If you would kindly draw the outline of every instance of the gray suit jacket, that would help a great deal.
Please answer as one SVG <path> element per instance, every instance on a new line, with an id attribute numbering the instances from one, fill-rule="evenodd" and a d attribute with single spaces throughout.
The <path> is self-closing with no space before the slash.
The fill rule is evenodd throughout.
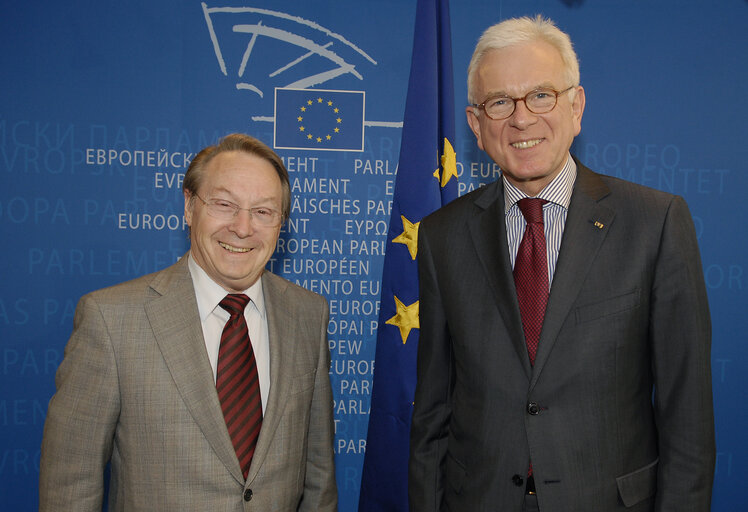
<path id="1" fill-rule="evenodd" d="M 40 511 L 101 511 L 105 466 L 111 460 L 109 511 L 335 511 L 337 506 L 333 453 L 333 422 L 327 338 L 328 309 L 325 299 L 270 273 L 263 273 L 263 288 L 267 309 L 270 350 L 270 387 L 266 412 L 248 477 L 245 483 L 223 418 L 204 341 L 186 256 L 163 271 L 86 295 L 76 309 L 74 329 L 56 378 L 57 391 L 50 403 L 44 431 L 40 472 Z"/>
<path id="2" fill-rule="evenodd" d="M 659 511 L 709 511 L 715 455 L 710 360 L 711 325 L 698 247 L 691 219 L 683 199 L 596 173 L 579 165 L 534 367 L 529 364 L 508 251 L 502 180 L 456 200 L 423 220 L 419 228 L 420 324 L 417 389 L 412 423 L 409 491 L 412 511 L 521 511 L 528 463 L 532 461 L 540 509 L 554 512 Z"/>

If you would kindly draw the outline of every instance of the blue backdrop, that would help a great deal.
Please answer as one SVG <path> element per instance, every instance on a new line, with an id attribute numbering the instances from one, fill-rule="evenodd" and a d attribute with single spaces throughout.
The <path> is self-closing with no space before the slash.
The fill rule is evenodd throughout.
<path id="1" fill-rule="evenodd" d="M 54 375 L 70 333 L 75 304 L 82 293 L 166 267 L 189 248 L 182 213 L 181 179 L 190 159 L 200 149 L 233 130 L 249 133 L 278 148 L 290 172 L 293 191 L 292 220 L 285 226 L 271 270 L 326 296 L 332 309 L 329 333 L 335 401 L 337 470 L 341 511 L 356 510 L 370 404 L 383 255 L 398 159 L 415 15 L 415 0 L 286 1 L 277 0 L 54 1 L 5 3 L 0 9 L 0 221 L 4 244 L 0 301 L 0 510 L 36 510 L 40 439 L 48 401 L 54 390 Z M 741 132 L 748 109 L 746 53 L 748 46 L 748 2 L 742 0 L 695 1 L 463 0 L 451 4 L 456 106 L 456 152 L 461 194 L 498 178 L 498 168 L 479 151 L 464 119 L 465 70 L 478 35 L 490 24 L 517 15 L 544 13 L 571 35 L 578 53 L 588 106 L 573 150 L 590 168 L 684 196 L 695 218 L 713 317 L 713 375 L 718 451 L 713 509 L 721 512 L 748 508 L 742 485 L 748 477 L 748 450 L 741 437 L 748 429 L 746 316 L 747 212 L 741 201 L 748 190 L 748 151 Z M 342 136 L 315 135 L 311 142 L 292 140 L 288 131 L 299 127 L 282 115 L 290 100 L 275 88 L 306 89 L 350 101 Z"/>

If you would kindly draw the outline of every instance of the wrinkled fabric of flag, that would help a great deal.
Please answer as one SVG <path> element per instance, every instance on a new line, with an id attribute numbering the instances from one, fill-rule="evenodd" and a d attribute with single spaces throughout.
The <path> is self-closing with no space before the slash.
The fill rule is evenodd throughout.
<path id="1" fill-rule="evenodd" d="M 418 225 L 423 217 L 457 197 L 456 155 L 454 149 L 454 93 L 448 0 L 419 0 L 417 4 L 412 60 L 401 143 L 401 147 L 384 263 L 370 416 L 358 512 L 406 512 L 408 508 L 407 486 L 409 434 L 416 380 L 416 360 L 419 328 L 418 307 L 417 244 Z"/>

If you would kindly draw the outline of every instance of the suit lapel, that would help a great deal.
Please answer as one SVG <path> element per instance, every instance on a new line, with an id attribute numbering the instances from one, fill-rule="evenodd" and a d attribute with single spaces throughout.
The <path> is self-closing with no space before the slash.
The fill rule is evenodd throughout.
<path id="1" fill-rule="evenodd" d="M 488 186 L 474 204 L 482 211 L 469 219 L 469 228 L 473 243 L 490 287 L 494 295 L 495 303 L 506 327 L 508 334 L 529 379 L 532 371 L 527 353 L 509 254 L 505 220 L 503 189 L 503 181 L 499 180 Z"/>
<path id="2" fill-rule="evenodd" d="M 173 266 L 157 274 L 151 285 L 155 297 L 145 303 L 145 307 L 154 335 L 173 380 L 193 418 L 218 456 L 238 481 L 244 481 L 236 455 L 228 433 L 215 387 L 212 371 L 205 347 L 194 290 L 185 255 Z"/>
<path id="3" fill-rule="evenodd" d="M 556 341 L 562 326 L 576 300 L 586 276 L 592 265 L 614 219 L 616 213 L 598 202 L 611 192 L 599 176 L 577 162 L 577 176 L 565 225 L 561 246 L 548 301 L 531 383 L 531 388 L 535 385 Z"/>
<path id="4" fill-rule="evenodd" d="M 284 296 L 288 283 L 269 272 L 264 272 L 262 279 L 263 293 L 267 318 L 270 355 L 270 387 L 261 430 L 248 475 L 247 481 L 250 482 L 255 478 L 268 454 L 277 428 L 284 411 L 285 405 L 288 400 L 292 383 L 292 376 L 288 376 L 286 369 L 293 368 L 294 357 L 292 344 L 293 336 L 290 320 L 293 316 L 287 307 L 287 300 Z"/>

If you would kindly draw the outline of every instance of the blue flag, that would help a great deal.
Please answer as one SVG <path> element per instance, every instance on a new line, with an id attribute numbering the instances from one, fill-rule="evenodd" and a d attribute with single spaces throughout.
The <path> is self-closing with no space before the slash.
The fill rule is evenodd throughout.
<path id="1" fill-rule="evenodd" d="M 383 271 L 380 311 L 370 417 L 358 512 L 382 511 L 393 512 L 408 511 L 407 476 L 410 426 L 416 379 L 416 361 L 419 327 L 419 308 L 417 262 L 417 235 L 421 218 L 457 197 L 456 155 L 454 149 L 454 100 L 450 26 L 448 0 L 417 0 L 413 49 L 399 161 Z"/>
<path id="2" fill-rule="evenodd" d="M 274 145 L 276 149 L 329 150 L 363 151 L 364 137 L 364 110 L 365 100 L 363 91 L 344 91 L 313 89 L 297 89 L 275 88 L 275 122 Z"/>

